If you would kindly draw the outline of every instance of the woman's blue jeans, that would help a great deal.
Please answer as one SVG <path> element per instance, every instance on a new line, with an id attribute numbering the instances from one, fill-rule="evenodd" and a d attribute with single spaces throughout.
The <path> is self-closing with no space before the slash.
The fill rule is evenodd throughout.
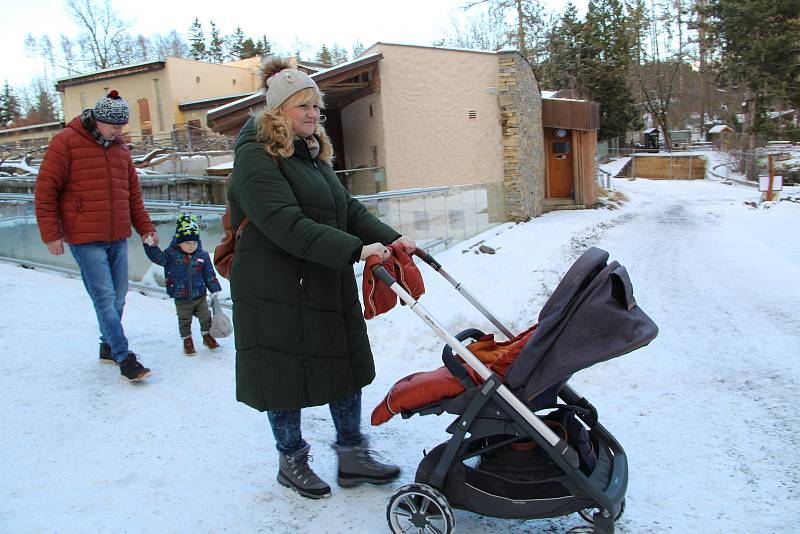
<path id="1" fill-rule="evenodd" d="M 343 446 L 359 445 L 364 440 L 360 430 L 361 408 L 361 392 L 360 389 L 357 393 L 339 400 L 328 403 L 336 431 L 337 438 L 336 443 Z M 276 443 L 276 447 L 281 454 L 292 455 L 307 445 L 301 434 L 301 410 L 296 410 L 267 411 L 268 417 Z"/>
<path id="2" fill-rule="evenodd" d="M 101 241 L 75 245 L 69 244 L 70 250 L 80 268 L 82 280 L 94 306 L 101 335 L 100 339 L 110 345 L 112 357 L 118 362 L 122 362 L 128 355 L 128 342 L 125 336 L 121 321 L 128 287 L 128 245 L 126 239 L 109 242 Z"/>

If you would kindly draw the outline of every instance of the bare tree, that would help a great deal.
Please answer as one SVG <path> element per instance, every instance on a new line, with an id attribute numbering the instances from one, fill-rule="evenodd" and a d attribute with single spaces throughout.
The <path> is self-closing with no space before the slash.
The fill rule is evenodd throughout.
<path id="1" fill-rule="evenodd" d="M 130 59 L 133 49 L 129 32 L 132 24 L 117 17 L 111 4 L 110 0 L 66 0 L 66 6 L 71 17 L 82 30 L 78 38 L 81 49 L 86 55 L 91 67 L 98 69 L 103 69 L 127 63 Z"/>
<path id="2" fill-rule="evenodd" d="M 639 88 L 642 106 L 663 133 L 665 145 L 669 151 L 672 147 L 669 130 L 671 122 L 670 112 L 672 107 L 683 98 L 682 83 L 683 70 L 686 66 L 687 54 L 686 44 L 682 40 L 682 30 L 674 25 L 675 14 L 670 11 L 675 4 L 658 4 L 655 0 L 651 0 L 650 15 L 637 22 L 650 38 L 638 39 L 636 55 L 640 60 L 633 63 L 633 77 Z M 682 22 L 677 18 L 679 27 Z M 677 6 L 680 10 L 680 1 Z"/>
<path id="3" fill-rule="evenodd" d="M 61 53 L 63 58 L 63 62 L 62 66 L 66 71 L 68 75 L 72 75 L 78 72 L 77 63 L 77 58 L 75 54 L 73 42 L 69 38 L 69 37 L 62 33 L 60 39 Z"/>
<path id="4" fill-rule="evenodd" d="M 444 38 L 434 44 L 441 46 L 451 46 L 461 48 L 483 50 L 498 50 L 508 44 L 508 28 L 505 22 L 503 10 L 497 9 L 494 4 L 487 3 L 483 11 L 470 10 L 465 14 L 463 19 L 456 16 L 451 16 L 451 29 L 447 31 Z"/>
<path id="5" fill-rule="evenodd" d="M 516 47 L 523 55 L 534 63 L 538 63 L 542 52 L 545 46 L 546 32 L 546 26 L 543 16 L 543 10 L 538 0 L 470 0 L 462 9 L 467 10 L 480 5 L 487 5 L 490 16 L 494 21 L 501 21 L 505 24 L 506 14 L 511 13 L 514 20 L 514 25 L 507 28 L 505 41 L 501 46 L 511 45 Z"/>
<path id="6" fill-rule="evenodd" d="M 170 57 L 184 58 L 188 56 L 189 48 L 186 41 L 175 29 L 164 35 L 156 34 L 153 38 L 155 56 L 160 59 L 164 59 Z"/>

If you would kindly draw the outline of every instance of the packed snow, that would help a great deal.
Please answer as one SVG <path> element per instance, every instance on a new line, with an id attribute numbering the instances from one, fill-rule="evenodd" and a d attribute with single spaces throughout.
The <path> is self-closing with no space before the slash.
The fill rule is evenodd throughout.
<path id="1" fill-rule="evenodd" d="M 617 200 L 600 209 L 552 212 L 522 224 L 504 224 L 435 256 L 447 270 L 514 332 L 535 323 L 538 311 L 574 259 L 589 246 L 599 246 L 628 268 L 638 303 L 660 326 L 660 334 L 649 346 L 578 373 L 570 383 L 599 409 L 601 420 L 627 450 L 630 470 L 626 512 L 617 525 L 620 533 L 788 533 L 800 530 L 800 416 L 795 404 L 800 377 L 800 232 L 800 203 L 784 201 L 758 206 L 759 192 L 752 187 L 718 181 L 661 181 L 613 179 Z M 334 487 L 331 499 L 308 501 L 276 483 L 277 456 L 266 416 L 234 401 L 234 341 L 227 337 L 216 352 L 201 348 L 195 358 L 182 355 L 173 303 L 167 299 L 130 292 L 124 322 L 132 347 L 154 373 L 138 386 L 121 381 L 117 367 L 97 363 L 97 322 L 80 279 L 0 263 L 0 287 L 5 305 L 0 330 L 0 370 L 7 383 L 0 389 L 3 463 L 0 491 L 0 532 L 155 532 L 386 533 L 385 506 L 394 489 L 411 482 L 423 453 L 449 437 L 444 431 L 454 416 L 398 418 L 371 429 L 368 415 L 394 382 L 410 373 L 439 367 L 442 342 L 412 313 L 400 306 L 368 323 L 378 376 L 364 391 L 364 427 L 375 450 L 404 469 L 399 480 L 386 486 L 342 489 L 335 486 L 336 460 L 329 446 L 335 432 L 326 407 L 304 410 L 303 431 L 311 446 L 315 470 Z M 471 326 L 494 332 L 489 322 L 436 273 L 422 265 L 427 290 L 420 302 L 453 333 Z M 456 510 L 457 532 L 560 533 L 583 523 L 578 516 L 528 521 L 494 519 Z M 800 188 L 785 188 L 783 195 L 799 197 Z M 479 253 L 479 244 L 494 248 L 496 254 Z"/>

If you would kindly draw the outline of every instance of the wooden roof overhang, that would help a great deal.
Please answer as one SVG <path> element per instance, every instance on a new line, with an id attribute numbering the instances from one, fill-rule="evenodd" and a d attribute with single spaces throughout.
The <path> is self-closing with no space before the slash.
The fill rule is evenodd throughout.
<path id="1" fill-rule="evenodd" d="M 542 127 L 589 131 L 599 129 L 599 104 L 593 101 L 555 98 L 542 98 Z"/>
<path id="2" fill-rule="evenodd" d="M 352 102 L 379 90 L 379 74 L 378 63 L 383 57 L 381 53 L 375 53 L 310 75 L 324 94 L 325 107 L 329 109 L 341 109 Z M 208 125 L 217 133 L 235 135 L 247 120 L 251 112 L 263 105 L 265 100 L 264 91 L 262 90 L 211 110 L 207 114 Z"/>

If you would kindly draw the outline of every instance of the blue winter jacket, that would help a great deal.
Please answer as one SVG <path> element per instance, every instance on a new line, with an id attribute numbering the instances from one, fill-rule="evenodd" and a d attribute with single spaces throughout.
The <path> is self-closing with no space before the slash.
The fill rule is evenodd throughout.
<path id="1" fill-rule="evenodd" d="M 173 239 L 168 248 L 162 251 L 158 246 L 144 245 L 145 252 L 151 261 L 164 267 L 167 293 L 172 298 L 178 300 L 189 301 L 206 295 L 206 287 L 211 293 L 221 291 L 221 287 L 215 273 L 211 259 L 207 252 L 202 249 L 202 244 L 198 239 L 198 248 L 190 255 L 182 251 Z"/>

